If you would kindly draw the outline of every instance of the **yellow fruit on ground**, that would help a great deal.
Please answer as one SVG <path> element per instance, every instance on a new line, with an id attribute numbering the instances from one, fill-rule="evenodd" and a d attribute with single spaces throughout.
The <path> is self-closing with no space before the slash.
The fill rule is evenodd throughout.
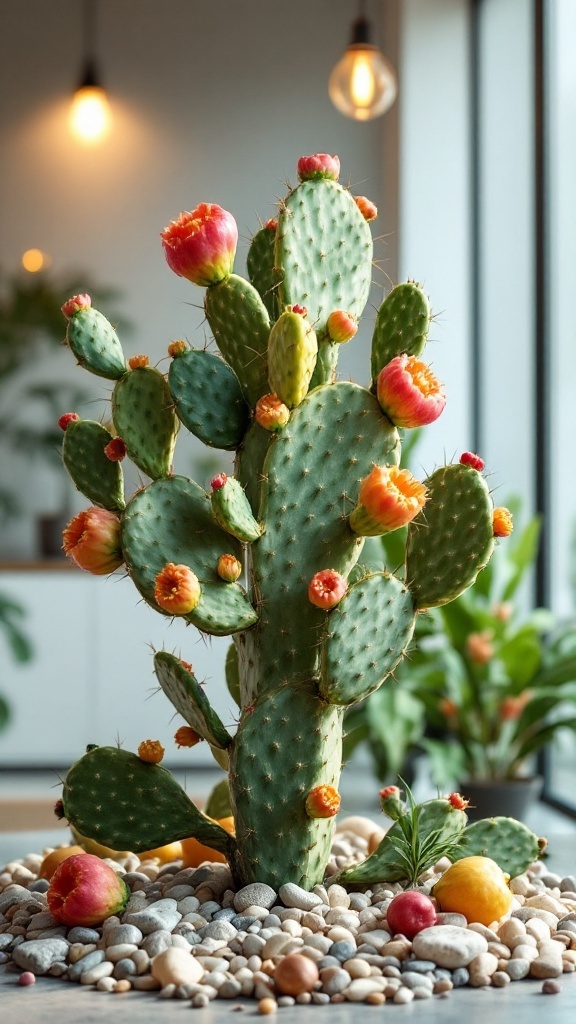
<path id="1" fill-rule="evenodd" d="M 56 869 L 60 864 L 69 857 L 78 854 L 82 854 L 87 852 L 79 846 L 75 845 L 60 847 L 55 849 L 50 853 L 45 856 L 39 868 L 38 877 L 43 879 L 50 880 Z"/>
<path id="2" fill-rule="evenodd" d="M 469 923 L 478 922 L 487 926 L 498 920 L 509 911 L 512 904 L 513 895 L 508 885 L 509 877 L 491 858 L 480 856 L 469 856 L 454 863 L 447 869 L 432 889 L 432 894 L 436 900 L 441 911 L 459 913 L 464 915 Z"/>
<path id="3" fill-rule="evenodd" d="M 183 854 L 181 841 L 176 841 L 172 843 L 138 854 L 140 861 L 151 860 L 156 860 L 162 865 L 181 859 Z"/>
<path id="4" fill-rule="evenodd" d="M 72 835 L 83 851 L 102 858 L 106 858 L 120 861 L 129 855 L 130 851 L 117 851 L 102 844 L 83 835 L 72 827 L 71 828 Z"/>
<path id="5" fill-rule="evenodd" d="M 184 867 L 197 867 L 205 861 L 221 863 L 226 863 L 226 858 L 224 854 L 209 847 L 203 844 L 193 837 L 181 840 L 183 863 Z M 232 816 L 220 819 L 216 819 L 216 823 L 231 835 L 235 835 L 235 829 L 234 820 Z"/>

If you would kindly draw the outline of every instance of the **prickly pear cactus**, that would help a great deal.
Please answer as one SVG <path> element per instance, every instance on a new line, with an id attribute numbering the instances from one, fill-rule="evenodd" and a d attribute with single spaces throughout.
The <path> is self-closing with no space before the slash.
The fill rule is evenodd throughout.
<path id="1" fill-rule="evenodd" d="M 320 154 L 299 161 L 299 181 L 256 237 L 248 258 L 251 282 L 232 273 L 238 231 L 231 215 L 214 204 L 203 204 L 172 222 L 162 234 L 167 262 L 176 273 L 205 288 L 205 313 L 221 355 L 177 341 L 168 346 L 173 361 L 166 376 L 138 356 L 126 364 L 117 335 L 84 295 L 65 303 L 70 348 L 84 369 L 113 381 L 112 416 L 116 437 L 97 424 L 69 422 L 64 461 L 69 474 L 96 507 L 74 519 L 64 533 L 64 549 L 82 567 L 99 574 L 123 564 L 142 598 L 162 614 L 181 616 L 206 633 L 233 637 L 227 664 L 230 688 L 240 704 L 238 731 L 231 736 L 211 707 L 189 666 L 167 651 L 155 654 L 155 668 L 161 688 L 191 729 L 209 743 L 219 763 L 227 768 L 236 835 L 234 839 L 194 808 L 164 768 L 117 748 L 93 747 L 70 769 L 63 790 L 63 812 L 79 832 L 113 848 L 142 851 L 192 834 L 227 854 L 237 885 L 259 880 L 276 887 L 290 880 L 309 889 L 324 878 L 337 810 L 343 710 L 386 682 L 409 647 L 418 612 L 452 599 L 470 584 L 489 558 L 493 547 L 492 501 L 482 474 L 470 463 L 441 467 L 424 483 L 398 468 L 401 440 L 396 424 L 414 426 L 431 421 L 443 408 L 442 387 L 421 359 L 430 320 L 428 299 L 414 282 L 398 286 L 384 299 L 374 330 L 370 386 L 335 381 L 339 346 L 352 338 L 367 301 L 373 254 L 370 227 L 353 195 L 338 183 L 339 160 Z M 172 455 L 180 424 L 211 447 L 237 451 L 234 476 L 217 475 L 209 493 L 192 480 L 172 474 Z M 384 533 L 410 523 L 407 566 L 398 576 L 357 568 L 365 536 Z M 150 480 L 132 496 L 124 495 L 120 462 L 125 453 Z"/>

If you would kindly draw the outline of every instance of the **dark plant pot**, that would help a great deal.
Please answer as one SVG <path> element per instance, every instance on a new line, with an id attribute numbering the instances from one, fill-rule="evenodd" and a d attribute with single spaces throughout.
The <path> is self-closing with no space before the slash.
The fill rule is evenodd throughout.
<path id="1" fill-rule="evenodd" d="M 459 792 L 471 802 L 466 812 L 470 821 L 476 821 L 482 818 L 497 816 L 505 816 L 524 821 L 532 805 L 539 798 L 543 783 L 541 776 L 532 776 L 509 780 L 471 780 L 460 783 Z"/>
<path id="2" fill-rule="evenodd" d="M 40 515 L 37 518 L 37 533 L 39 553 L 41 558 L 64 558 L 62 535 L 63 530 L 68 523 L 70 516 L 64 513 L 58 513 L 54 514 Z"/>

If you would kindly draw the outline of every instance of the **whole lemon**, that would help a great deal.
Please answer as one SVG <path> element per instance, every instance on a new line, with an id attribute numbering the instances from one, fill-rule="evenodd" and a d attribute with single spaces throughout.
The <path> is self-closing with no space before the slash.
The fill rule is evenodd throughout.
<path id="1" fill-rule="evenodd" d="M 441 911 L 454 912 L 464 915 L 469 923 L 478 922 L 487 926 L 498 920 L 510 910 L 513 897 L 508 885 L 509 879 L 496 862 L 485 856 L 469 856 L 454 863 L 447 869 L 432 889 L 432 894 L 436 900 Z"/>

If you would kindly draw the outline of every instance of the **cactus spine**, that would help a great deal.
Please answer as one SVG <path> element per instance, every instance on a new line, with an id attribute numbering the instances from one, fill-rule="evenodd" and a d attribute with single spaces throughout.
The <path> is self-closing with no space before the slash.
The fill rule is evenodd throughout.
<path id="1" fill-rule="evenodd" d="M 333 831 L 333 818 L 308 814 L 306 798 L 320 787 L 336 792 L 341 768 L 343 710 L 382 684 L 408 649 L 417 612 L 450 599 L 469 585 L 492 551 L 492 502 L 483 478 L 471 466 L 443 467 L 428 481 L 428 500 L 421 512 L 403 474 L 398 470 L 400 435 L 376 401 L 376 379 L 385 362 L 402 353 L 422 353 L 429 323 L 428 300 L 414 283 L 396 288 L 382 305 L 374 332 L 371 387 L 334 381 L 339 345 L 331 340 L 327 320 L 336 309 L 360 319 L 366 303 L 371 277 L 372 243 L 370 228 L 354 198 L 330 174 L 308 177 L 303 163 L 300 184 L 292 190 L 248 257 L 255 285 L 221 268 L 217 255 L 207 272 L 205 245 L 200 282 L 210 280 L 204 300 L 207 318 L 223 358 L 174 342 L 168 378 L 143 365 L 127 369 L 117 339 L 102 315 L 69 305 L 68 343 L 86 369 L 115 381 L 112 404 L 114 422 L 131 458 L 152 480 L 129 499 L 119 492 L 119 475 L 95 449 L 110 438 L 93 427 L 83 430 L 90 442 L 90 474 L 79 464 L 78 445 L 66 444 L 66 465 L 76 484 L 95 502 L 119 516 L 124 564 L 142 598 L 164 614 L 155 597 L 156 580 L 166 565 L 188 566 L 200 585 L 200 598 L 185 618 L 209 634 L 234 636 L 227 666 L 230 686 L 241 707 L 236 735 L 230 737 L 185 664 L 168 652 L 157 653 L 154 664 L 161 687 L 186 722 L 210 744 L 220 764 L 227 766 L 236 840 L 187 806 L 170 776 L 159 765 L 138 766 L 136 756 L 113 748 L 92 748 L 70 770 L 62 792 L 65 815 L 79 831 L 111 847 L 140 851 L 192 834 L 226 851 L 237 885 L 260 879 L 276 887 L 290 880 L 309 889 L 324 877 Z M 413 520 L 406 578 L 356 570 L 340 603 L 329 611 L 311 604 L 307 589 L 314 574 L 329 569 L 348 579 L 358 560 L 365 540 L 348 522 L 362 483 L 376 466 L 394 468 L 381 532 Z M 207 444 L 237 451 L 234 477 L 217 483 L 211 496 L 193 481 L 171 473 L 172 454 L 179 421 Z M 258 400 L 277 394 L 291 411 L 278 430 L 265 430 L 253 413 Z M 218 236 L 219 208 L 204 205 L 171 225 L 171 246 L 186 245 L 187 217 L 195 231 L 203 210 L 211 209 L 210 243 Z M 221 578 L 216 568 L 225 553 L 246 567 L 247 588 Z M 172 268 L 194 282 L 194 254 L 184 252 Z M 442 576 L 438 569 L 466 565 Z"/>

